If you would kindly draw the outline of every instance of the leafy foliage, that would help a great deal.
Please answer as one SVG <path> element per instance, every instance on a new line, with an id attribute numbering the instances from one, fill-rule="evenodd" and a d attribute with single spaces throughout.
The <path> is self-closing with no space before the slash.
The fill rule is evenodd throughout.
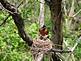
<path id="1" fill-rule="evenodd" d="M 25 42 L 19 37 L 18 32 L 13 20 L 12 20 L 12 17 L 8 18 L 7 23 L 6 24 L 0 27 L 0 61 L 32 61 L 32 54 L 31 55 L 30 48 L 25 44 Z M 19 8 L 19 10 L 20 11 L 25 23 L 25 30 L 26 30 L 26 32 L 28 32 L 28 33 L 32 38 L 36 38 L 38 36 L 39 24 L 38 24 L 38 17 L 39 17 L 39 2 L 36 0 L 34 1 L 34 0 L 28 0 L 28 2 L 26 1 L 26 2 L 25 1 L 23 5 Z M 67 41 L 67 43 L 69 44 L 69 46 L 73 46 L 78 38 L 78 36 L 81 34 L 81 24 L 80 24 L 81 22 L 74 24 L 75 26 L 77 26 L 76 28 L 77 28 L 77 30 L 76 29 L 72 29 L 72 27 L 71 27 L 73 24 L 69 25 L 69 22 L 70 20 L 68 20 L 69 17 L 64 15 L 64 22 L 63 25 L 64 27 L 63 27 L 63 36 L 64 36 L 64 40 Z M 49 32 L 50 38 L 51 38 L 51 35 L 52 33 L 51 32 L 52 31 L 52 23 L 51 22 L 50 16 L 52 15 L 50 13 L 49 7 L 45 5 L 45 24 L 49 30 L 50 32 Z M 76 61 L 79 61 L 81 59 L 81 43 L 80 42 L 76 49 L 75 49 L 74 54 L 75 55 Z M 4 11 L 0 11 L 0 23 L 2 23 L 3 19 L 8 15 L 8 13 Z M 12 1 L 10 0 L 10 2 L 15 2 L 16 3 L 18 2 L 19 4 L 20 0 L 19 1 L 14 0 Z M 76 13 L 81 8 L 78 8 L 78 6 L 76 6 L 77 9 L 75 10 Z M 46 56 L 45 61 L 47 61 L 48 60 Z M 70 5 L 68 6 L 68 9 L 70 7 L 71 3 L 70 3 Z M 78 14 L 81 15 L 81 13 Z M 78 24 L 78 26 L 76 24 Z M 74 26 L 73 28 L 75 28 Z M 63 14 L 65 14 L 63 13 Z M 67 3 L 68 4 L 68 3 Z M 77 5 L 77 4 L 76 5 Z M 81 5 L 80 5 L 81 6 Z M 69 9 L 68 10 L 69 10 Z M 75 22 L 75 21 L 74 21 Z"/>

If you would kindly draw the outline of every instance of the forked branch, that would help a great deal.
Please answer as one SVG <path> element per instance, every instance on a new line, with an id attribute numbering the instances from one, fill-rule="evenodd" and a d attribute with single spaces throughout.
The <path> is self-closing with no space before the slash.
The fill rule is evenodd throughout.
<path id="1" fill-rule="evenodd" d="M 29 46 L 31 46 L 33 42 L 28 36 L 25 32 L 24 29 L 24 22 L 22 18 L 19 13 L 18 9 L 13 5 L 9 3 L 5 0 L 0 0 L 0 2 L 3 6 L 3 7 L 9 11 L 9 13 L 12 17 L 13 18 L 16 25 L 18 29 L 19 35 Z"/>

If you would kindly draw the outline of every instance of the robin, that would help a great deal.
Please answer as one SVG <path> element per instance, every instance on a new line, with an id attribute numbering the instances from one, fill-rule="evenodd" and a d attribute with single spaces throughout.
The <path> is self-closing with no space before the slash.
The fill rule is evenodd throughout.
<path id="1" fill-rule="evenodd" d="M 44 24 L 43 27 L 42 27 L 39 29 L 40 39 L 45 39 L 49 38 L 48 33 L 49 33 L 47 28 Z"/>

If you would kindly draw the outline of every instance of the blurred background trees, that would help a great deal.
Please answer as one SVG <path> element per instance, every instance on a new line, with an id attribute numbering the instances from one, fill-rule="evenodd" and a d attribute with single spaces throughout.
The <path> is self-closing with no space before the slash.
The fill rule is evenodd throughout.
<path id="1" fill-rule="evenodd" d="M 24 41 L 19 37 L 17 29 L 15 23 L 14 25 L 14 20 L 13 22 L 12 17 L 9 17 L 6 23 L 5 25 L 4 23 L 4 25 L 0 27 L 0 61 L 32 61 L 32 56 L 30 50 L 29 52 L 29 47 L 24 43 L 26 42 L 22 42 Z M 76 1 L 78 0 L 62 0 L 62 10 L 63 16 L 62 21 L 63 19 L 63 40 L 65 41 L 69 44 L 68 47 L 72 47 L 78 38 L 81 34 L 81 16 L 80 18 L 81 14 L 81 2 L 80 0 Z M 38 33 L 39 25 L 38 21 L 40 10 L 40 1 L 38 0 L 24 0 L 22 4 L 18 9 L 20 12 L 22 17 L 23 17 L 25 25 L 25 30 L 29 32 L 27 33 L 31 36 L 33 37 L 31 38 L 37 38 L 35 37 L 39 35 L 37 35 Z M 45 3 L 45 23 L 50 32 L 49 34 L 51 39 L 52 24 L 51 21 L 51 16 L 50 9 Z M 74 54 L 75 60 L 76 61 L 80 61 L 81 59 L 81 43 L 79 43 L 73 54 Z M 5 18 L 8 14 L 5 10 L 6 9 L 0 9 L 0 23 L 2 23 Z M 22 1 L 20 0 L 6 0 L 8 1 L 16 6 L 18 6 L 18 4 Z M 46 59 L 45 59 L 46 61 L 48 60 Z"/>

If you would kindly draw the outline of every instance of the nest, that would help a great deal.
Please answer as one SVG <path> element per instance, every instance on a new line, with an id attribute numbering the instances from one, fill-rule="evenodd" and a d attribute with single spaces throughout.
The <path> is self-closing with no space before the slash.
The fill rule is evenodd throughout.
<path id="1" fill-rule="evenodd" d="M 33 41 L 33 44 L 31 49 L 33 54 L 36 54 L 40 52 L 43 53 L 47 53 L 51 48 L 52 50 L 52 43 L 49 39 L 45 40 L 37 39 Z"/>

